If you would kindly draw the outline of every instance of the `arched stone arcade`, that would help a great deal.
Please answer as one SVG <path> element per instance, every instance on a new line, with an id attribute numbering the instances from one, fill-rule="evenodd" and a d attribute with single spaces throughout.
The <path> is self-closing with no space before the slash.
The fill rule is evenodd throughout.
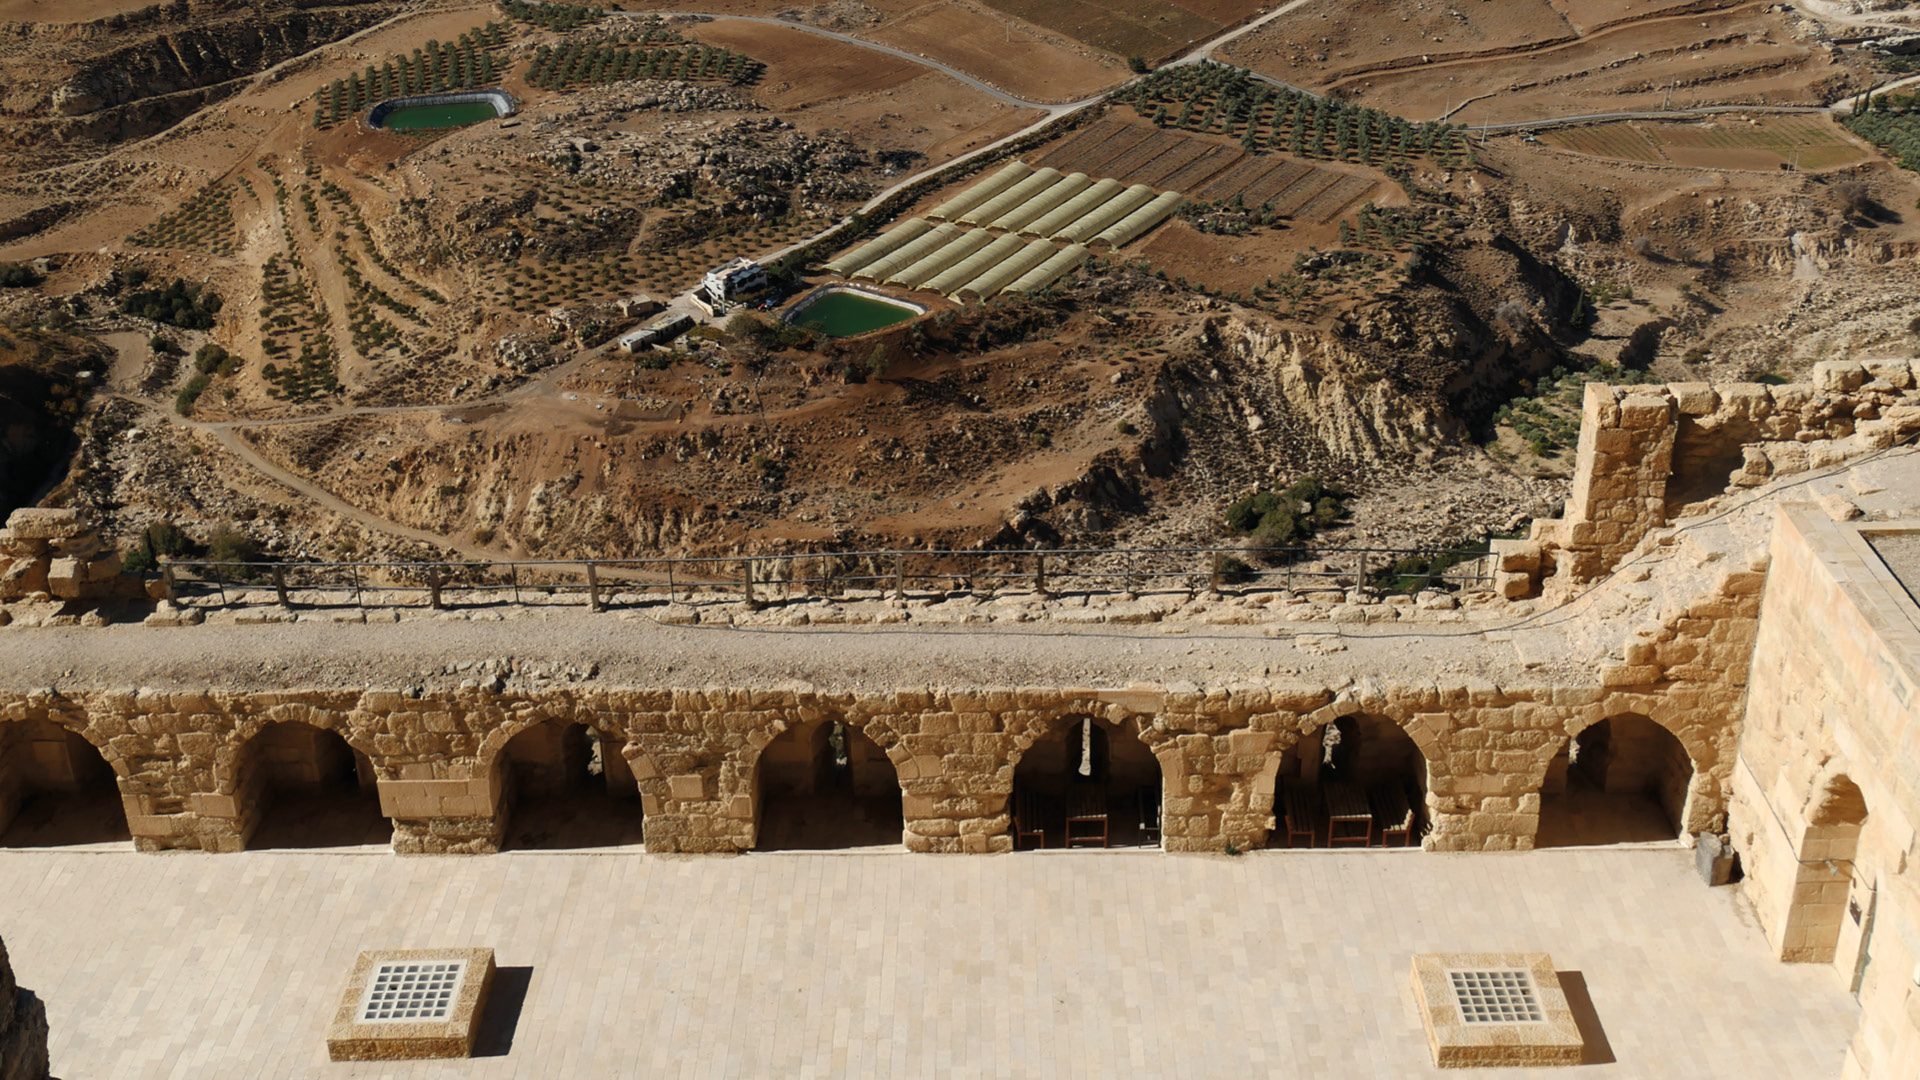
<path id="1" fill-rule="evenodd" d="M 1272 798 L 1274 825 L 1268 839 L 1268 847 L 1419 846 L 1431 819 L 1427 799 L 1432 784 L 1427 756 L 1412 734 L 1392 719 L 1364 711 L 1329 718 L 1279 753 Z"/>
<path id="2" fill-rule="evenodd" d="M 1677 839 L 1684 831 L 1696 775 L 1692 756 L 1674 733 L 1643 715 L 1629 713 L 1602 719 L 1568 737 L 1547 765 L 1540 787 L 1540 824 L 1535 843 L 1538 847 L 1583 846 Z"/>
<path id="3" fill-rule="evenodd" d="M 753 762 L 756 849 L 764 850 L 896 847 L 901 844 L 904 824 L 902 790 L 896 767 L 886 751 L 861 728 L 837 718 L 822 717 L 789 726 L 760 749 Z"/>
<path id="4" fill-rule="evenodd" d="M 643 843 L 644 817 L 636 778 L 624 754 L 622 739 L 583 721 L 552 717 L 526 726 L 507 740 L 493 757 L 488 770 L 505 848 L 547 849 L 639 847 Z"/>
<path id="5" fill-rule="evenodd" d="M 1013 756 L 1012 789 L 1008 804 L 1015 848 L 1157 846 L 1161 843 L 1164 788 L 1161 761 L 1143 739 L 1140 718 L 1114 720 L 1089 714 L 1064 719 L 1042 735 L 1017 748 Z"/>
<path id="6" fill-rule="evenodd" d="M 393 825 L 381 811 L 372 761 L 366 752 L 353 746 L 341 732 L 302 720 L 286 720 L 260 725 L 240 746 L 234 758 L 233 805 L 242 840 L 248 848 L 362 847 L 389 843 Z"/>
<path id="7" fill-rule="evenodd" d="M 78 732 L 49 720 L 0 721 L 0 846 L 42 847 L 125 842 L 131 838 L 116 773 L 101 750 Z"/>

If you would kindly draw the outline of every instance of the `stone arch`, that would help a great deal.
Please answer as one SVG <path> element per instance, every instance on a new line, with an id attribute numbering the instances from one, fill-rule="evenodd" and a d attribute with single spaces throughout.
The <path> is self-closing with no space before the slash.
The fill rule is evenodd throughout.
<path id="1" fill-rule="evenodd" d="M 1699 756 L 1671 726 L 1646 712 L 1618 711 L 1580 718 L 1568 724 L 1566 738 L 1550 745 L 1551 755 L 1541 758 L 1537 772 L 1541 806 L 1536 846 L 1551 847 L 1670 840 L 1687 833 L 1697 809 L 1698 789 L 1703 780 Z"/>
<path id="2" fill-rule="evenodd" d="M 226 808 L 240 843 L 247 847 L 288 848 L 356 846 L 390 842 L 394 828 L 381 809 L 369 738 L 357 732 L 337 714 L 323 710 L 269 711 L 262 719 L 238 725 L 226 756 L 225 778 L 219 780 L 227 795 Z"/>
<path id="3" fill-rule="evenodd" d="M 214 790 L 221 794 L 233 793 L 239 780 L 240 761 L 247 747 L 263 733 L 279 725 L 296 723 L 335 734 L 357 755 L 377 771 L 383 755 L 377 749 L 372 732 L 355 727 L 344 712 L 284 704 L 240 718 L 235 724 L 230 735 L 215 751 L 213 759 Z"/>
<path id="4" fill-rule="evenodd" d="M 1008 805 L 1016 846 L 1076 846 L 1082 843 L 1151 847 L 1160 843 L 1161 808 L 1167 797 L 1169 778 L 1185 772 L 1169 733 L 1153 725 L 1150 717 L 1129 709 L 1065 705 L 1014 733 L 1005 764 L 1011 784 Z"/>
<path id="5" fill-rule="evenodd" d="M 97 744 L 83 725 L 69 723 L 58 714 L 0 721 L 0 842 L 8 846 L 56 846 L 131 840 L 125 797 L 129 789 L 127 763 L 110 745 Z"/>
<path id="6" fill-rule="evenodd" d="M 749 773 L 754 812 L 756 848 L 766 850 L 865 847 L 904 843 L 903 794 L 898 761 L 869 731 L 891 732 L 884 724 L 855 722 L 838 712 L 824 712 L 808 717 L 784 716 L 769 729 L 770 737 L 743 751 Z M 903 750 L 896 735 L 892 750 Z"/>
<path id="7" fill-rule="evenodd" d="M 627 731 L 593 712 L 551 708 L 531 711 L 525 719 L 511 725 L 512 731 L 475 763 L 493 796 L 494 815 L 504 846 L 526 849 L 616 848 L 643 844 L 645 818 L 639 780 L 634 771 L 634 759 L 642 754 Z"/>
<path id="8" fill-rule="evenodd" d="M 1274 807 L 1274 827 L 1267 846 L 1415 845 L 1433 820 L 1434 764 L 1442 751 L 1430 726 L 1388 708 L 1368 709 L 1348 700 L 1299 716 L 1288 738 L 1271 750 L 1270 789 Z M 1365 823 L 1345 820 L 1335 825 L 1329 807 L 1344 796 L 1346 811 L 1365 813 Z"/>

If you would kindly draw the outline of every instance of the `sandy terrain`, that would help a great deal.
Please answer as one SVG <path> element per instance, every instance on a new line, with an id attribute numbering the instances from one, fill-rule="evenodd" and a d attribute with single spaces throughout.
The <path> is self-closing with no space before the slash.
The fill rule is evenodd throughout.
<path id="1" fill-rule="evenodd" d="M 1070 44 L 1027 23 L 982 13 L 992 10 L 967 4 L 928 4 L 868 32 L 866 36 L 934 58 L 1032 101 L 1057 101 L 1079 99 L 1123 81 L 1130 76 L 1122 62 Z"/>
<path id="2" fill-rule="evenodd" d="M 1396 32 L 1391 14 L 1377 3 L 1318 7 L 1304 18 L 1281 20 L 1233 45 L 1228 57 L 1271 75 L 1310 87 L 1331 89 L 1411 118 L 1493 122 L 1600 112 L 1724 103 L 1820 103 L 1846 94 L 1857 77 L 1804 35 L 1803 24 L 1776 8 L 1752 1 L 1697 12 L 1673 10 L 1673 5 L 1622 5 L 1618 17 L 1576 26 L 1543 0 L 1474 7 L 1464 22 L 1433 8 L 1427 18 L 1436 25 Z"/>
<path id="3" fill-rule="evenodd" d="M 0 0 L 0 22 L 57 23 L 80 23 L 140 10 L 153 5 L 156 0 Z"/>

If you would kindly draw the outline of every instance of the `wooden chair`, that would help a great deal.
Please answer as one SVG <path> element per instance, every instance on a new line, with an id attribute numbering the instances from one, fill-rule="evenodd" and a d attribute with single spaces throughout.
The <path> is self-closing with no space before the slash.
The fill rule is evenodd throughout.
<path id="1" fill-rule="evenodd" d="M 1388 783 L 1374 786 L 1368 793 L 1375 831 L 1384 847 L 1396 834 L 1401 840 L 1403 846 L 1412 846 L 1414 814 L 1405 791 L 1400 785 Z"/>
<path id="2" fill-rule="evenodd" d="M 1019 849 L 1023 841 L 1032 841 L 1035 847 L 1044 849 L 1046 845 L 1045 821 L 1047 817 L 1045 802 L 1037 795 L 1029 791 L 1016 792 L 1012 818 L 1015 849 Z"/>
<path id="3" fill-rule="evenodd" d="M 1109 821 L 1106 793 L 1103 785 L 1075 783 L 1069 787 L 1064 843 L 1066 847 L 1099 845 L 1104 848 L 1110 846 Z"/>
<path id="4" fill-rule="evenodd" d="M 1306 848 L 1315 846 L 1317 807 L 1320 801 L 1315 791 L 1309 786 L 1301 783 L 1287 782 L 1282 786 L 1282 801 L 1284 810 L 1281 821 L 1287 846 L 1294 847 L 1296 839 L 1304 838 Z"/>
<path id="5" fill-rule="evenodd" d="M 1147 843 L 1158 845 L 1161 839 L 1161 808 L 1158 789 L 1147 787 L 1138 790 L 1137 795 L 1140 829 L 1142 837 Z"/>

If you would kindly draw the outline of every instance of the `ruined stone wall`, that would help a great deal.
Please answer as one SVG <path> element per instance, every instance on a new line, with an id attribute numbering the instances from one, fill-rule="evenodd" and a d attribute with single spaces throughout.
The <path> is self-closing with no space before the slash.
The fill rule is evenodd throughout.
<path id="1" fill-rule="evenodd" d="M 1833 965 L 1833 979 L 1850 987 L 1858 978 L 1863 1019 L 1848 1054 L 1848 1077 L 1907 1077 L 1920 1052 L 1920 876 L 1913 868 L 1920 808 L 1920 626 L 1912 618 L 1913 605 L 1861 536 L 1860 528 L 1839 522 L 1813 505 L 1784 506 L 1777 519 L 1730 809 L 1732 839 L 1745 867 L 1745 890 L 1771 947 L 1784 960 Z M 1861 940 L 1870 938 L 1869 963 L 1860 968 Z"/>
<path id="2" fill-rule="evenodd" d="M 757 841 L 756 774 L 762 749 L 789 727 L 837 720 L 870 738 L 892 764 L 902 793 L 905 847 L 926 852 L 992 852 L 1009 850 L 1007 803 L 1015 768 L 1029 747 L 1091 715 L 1140 740 L 1160 764 L 1165 848 L 1206 851 L 1260 848 L 1273 821 L 1274 780 L 1284 752 L 1341 716 L 1369 715 L 1407 731 L 1425 758 L 1429 849 L 1526 849 L 1534 841 L 1546 768 L 1574 734 L 1603 719 L 1640 714 L 1676 734 L 1694 766 L 1683 817 L 1686 834 L 1721 829 L 1761 574 L 1725 573 L 1711 591 L 1598 667 L 1596 681 L 1580 686 L 1497 686 L 1490 682 L 1373 681 L 1332 687 L 1276 683 L 1207 687 L 917 689 L 853 694 L 747 688 L 620 689 L 576 686 L 521 689 L 499 682 L 444 691 L 39 692 L 0 701 L 0 734 L 21 720 L 45 720 L 79 732 L 113 767 L 139 848 L 242 849 L 262 807 L 253 739 L 273 725 L 300 722 L 336 732 L 370 764 L 400 852 L 482 852 L 498 849 L 509 811 L 498 761 L 510 738 L 548 719 L 586 724 L 617 749 L 642 799 L 646 846 L 657 853 L 749 850 Z"/>
<path id="3" fill-rule="evenodd" d="M 1657 386 L 1587 385 L 1571 495 L 1561 518 L 1536 520 L 1527 540 L 1496 542 L 1498 589 L 1510 599 L 1559 592 L 1598 580 L 1632 554 L 1652 532 L 1701 503 L 1733 489 L 1757 487 L 1777 477 L 1822 468 L 1920 435 L 1920 391 L 1914 362 L 1888 361 L 1866 363 L 1832 362 L 1815 365 L 1809 382 L 1783 385 L 1682 383 Z"/>
<path id="4" fill-rule="evenodd" d="M 3 941 L 0 941 L 0 1080 L 46 1080 L 50 1069 L 47 1049 L 48 1027 L 44 1006 L 34 995 L 18 986 Z"/>

